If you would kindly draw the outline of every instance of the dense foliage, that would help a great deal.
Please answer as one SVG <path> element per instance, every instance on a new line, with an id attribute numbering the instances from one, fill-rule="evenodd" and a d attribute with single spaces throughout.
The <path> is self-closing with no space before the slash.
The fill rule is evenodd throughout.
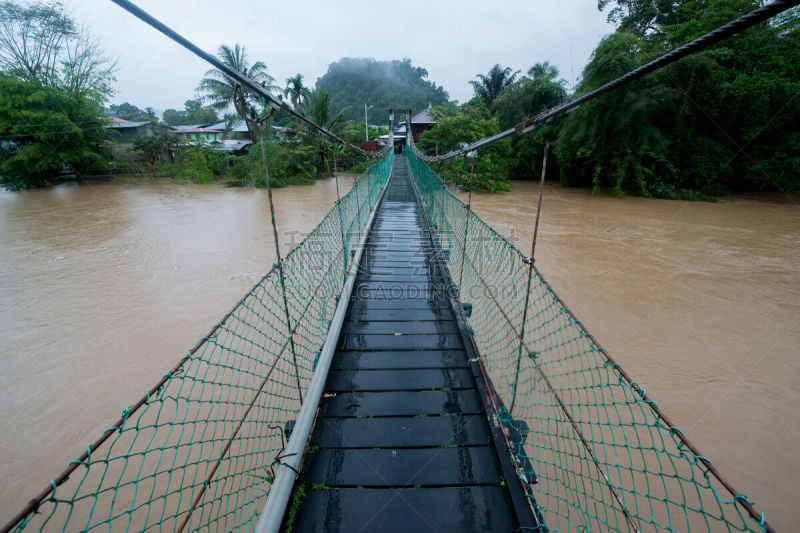
<path id="1" fill-rule="evenodd" d="M 438 123 L 430 130 L 422 133 L 418 145 L 421 150 L 429 154 L 446 153 L 459 148 L 465 143 L 470 143 L 499 132 L 500 130 L 497 119 L 492 117 L 482 98 L 476 97 L 468 104 L 457 110 L 438 108 L 433 113 Z M 479 154 L 470 154 L 475 157 L 449 159 L 439 164 L 437 171 L 443 178 L 455 182 L 465 189 L 484 190 L 494 192 L 502 190 L 510 190 L 507 177 L 508 160 L 510 153 L 508 139 L 491 144 Z"/>
<path id="2" fill-rule="evenodd" d="M 128 102 L 125 102 L 121 104 L 113 104 L 109 106 L 107 112 L 108 116 L 119 118 L 125 120 L 136 122 L 148 122 L 157 123 L 158 119 L 153 108 L 149 107 L 142 109 Z"/>
<path id="3" fill-rule="evenodd" d="M 475 166 L 488 172 L 474 181 L 478 188 L 493 189 L 506 178 L 538 179 L 544 143 L 556 143 L 547 169 L 550 176 L 559 175 L 564 185 L 608 189 L 617 194 L 629 193 L 670 198 L 709 198 L 737 191 L 800 191 L 800 76 L 800 12 L 798 8 L 578 108 L 566 118 L 544 126 L 533 136 L 518 137 L 481 149 Z M 576 94 L 586 93 L 760 6 L 758 0 L 686 0 L 676 3 L 652 2 L 648 0 L 599 0 L 600 9 L 610 9 L 609 19 L 619 25 L 617 31 L 601 40 L 584 72 Z M 522 79 L 516 80 L 517 72 L 498 64 L 470 83 L 475 90 L 475 99 L 457 113 L 442 114 L 440 122 L 417 143 L 428 153 L 442 153 L 465 142 L 509 128 L 569 98 L 555 67 L 546 62 L 535 64 Z M 470 161 L 442 163 L 441 175 L 463 184 Z M 475 103 L 483 103 L 484 112 L 476 113 Z"/>
<path id="4" fill-rule="evenodd" d="M 212 125 L 217 123 L 221 120 L 215 109 L 209 106 L 204 106 L 200 98 L 185 101 L 184 106 L 184 110 L 179 111 L 171 108 L 164 111 L 162 115 L 163 121 L 167 126 L 188 125 Z"/>
<path id="5" fill-rule="evenodd" d="M 448 105 L 449 95 L 443 88 L 428 80 L 428 71 L 421 67 L 414 67 L 409 59 L 388 61 L 362 58 L 344 58 L 329 65 L 327 73 L 317 80 L 316 89 L 325 89 L 330 95 L 330 105 L 334 113 L 341 112 L 346 120 L 360 121 L 364 120 L 364 104 L 370 105 L 368 123 L 373 124 L 388 124 L 389 108 L 411 109 L 417 112 L 426 108 L 431 104 L 435 106 Z"/>
<path id="6" fill-rule="evenodd" d="M 57 88 L 42 86 L 38 81 L 24 81 L 0 74 L 0 185 L 11 190 L 17 190 L 46 185 L 55 182 L 60 176 L 86 172 L 106 167 L 107 158 L 104 154 L 104 123 L 100 118 L 101 103 L 95 99 L 74 97 Z"/>
<path id="7" fill-rule="evenodd" d="M 563 141 L 554 150 L 561 165 L 561 183 L 663 197 L 704 198 L 745 190 L 797 191 L 800 187 L 800 98 L 800 27 L 797 16 L 786 16 L 770 23 L 765 23 L 666 68 L 627 87 L 586 104 L 569 116 Z M 641 2 L 617 2 L 608 16 L 620 24 L 618 31 L 602 40 L 585 69 L 578 92 L 586 92 L 759 6 L 753 0 L 689 0 L 676 4 Z M 600 1 L 601 8 L 610 2 Z"/>
<path id="8" fill-rule="evenodd" d="M 437 123 L 432 129 L 422 134 L 417 144 L 420 149 L 430 155 L 445 153 L 514 126 L 523 120 L 563 101 L 567 96 L 563 80 L 556 80 L 559 71 L 547 63 L 536 63 L 519 81 L 511 70 L 495 64 L 486 75 L 478 75 L 477 80 L 471 83 L 475 91 L 474 99 L 457 109 L 436 109 L 434 113 Z M 528 136 L 509 138 L 493 143 L 475 153 L 472 158 L 448 160 L 439 164 L 437 170 L 443 177 L 467 188 L 490 191 L 509 190 L 508 178 L 527 179 L 538 177 L 543 148 L 542 140 L 554 140 L 557 136 L 557 127 L 547 125 L 536 137 Z"/>
<path id="9" fill-rule="evenodd" d="M 564 80 L 558 80 L 558 69 L 546 62 L 534 64 L 528 72 L 528 76 L 506 87 L 494 103 L 501 131 L 513 127 L 528 117 L 533 117 L 545 110 L 553 107 L 568 99 Z M 512 157 L 507 160 L 506 169 L 509 176 L 515 179 L 539 179 L 541 170 L 544 142 L 554 141 L 559 137 L 560 125 L 547 124 L 534 135 L 515 137 L 510 140 Z M 558 162 L 554 158 L 549 161 L 549 175 L 558 175 Z"/>

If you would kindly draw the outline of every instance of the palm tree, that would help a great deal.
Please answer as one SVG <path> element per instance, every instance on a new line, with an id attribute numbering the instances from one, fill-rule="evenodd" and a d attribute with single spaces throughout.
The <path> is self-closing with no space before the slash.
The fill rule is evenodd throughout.
<path id="1" fill-rule="evenodd" d="M 300 106 L 306 103 L 310 93 L 308 88 L 303 85 L 303 75 L 299 73 L 293 77 L 286 79 L 286 87 L 283 92 L 284 96 L 289 98 L 295 110 L 300 111 Z"/>
<path id="2" fill-rule="evenodd" d="M 473 87 L 477 95 L 481 97 L 489 108 L 493 102 L 501 93 L 505 87 L 513 83 L 520 71 L 512 72 L 511 67 L 503 68 L 497 63 L 489 71 L 487 75 L 477 74 L 478 81 L 473 80 L 469 82 Z"/>
<path id="3" fill-rule="evenodd" d="M 342 111 L 332 116 L 330 107 L 328 90 L 320 88 L 309 95 L 310 111 L 310 118 L 317 124 L 335 133 L 340 129 L 344 122 Z M 317 170 L 318 177 L 324 177 L 326 169 L 329 176 L 331 174 L 329 158 L 332 148 L 329 143 L 327 136 L 314 129 L 308 128 L 305 134 L 307 139 L 314 145 L 316 150 Z"/>
<path id="4" fill-rule="evenodd" d="M 218 111 L 224 111 L 233 105 L 238 114 L 248 114 L 253 110 L 259 110 L 260 101 L 245 90 L 236 90 L 237 83 L 219 70 L 211 69 L 205 73 L 197 90 L 204 93 L 204 99 L 210 102 L 210 107 Z M 228 67 L 247 76 L 251 80 L 260 84 L 269 91 L 275 90 L 274 78 L 267 73 L 267 67 L 261 60 L 249 65 L 246 48 L 237 44 L 232 48 L 226 45 L 221 45 L 217 54 L 220 60 Z M 248 123 L 252 140 L 256 141 L 259 137 L 259 131 L 253 131 L 252 126 Z"/>
<path id="5" fill-rule="evenodd" d="M 553 81 L 557 78 L 559 72 L 557 67 L 549 63 L 549 61 L 545 61 L 542 63 L 537 63 L 530 68 L 527 73 L 530 78 L 533 79 L 544 77 L 548 80 Z"/>

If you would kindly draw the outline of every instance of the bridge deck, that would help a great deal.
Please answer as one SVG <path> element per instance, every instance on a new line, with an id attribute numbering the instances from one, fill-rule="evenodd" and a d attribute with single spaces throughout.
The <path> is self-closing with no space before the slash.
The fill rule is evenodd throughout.
<path id="1" fill-rule="evenodd" d="M 513 531 L 518 527 L 480 396 L 450 304 L 440 290 L 444 283 L 433 265 L 432 245 L 411 185 L 407 161 L 398 156 L 387 193 L 377 213 L 327 383 L 310 449 L 297 485 L 303 485 L 305 496 L 295 514 L 292 531 Z"/>

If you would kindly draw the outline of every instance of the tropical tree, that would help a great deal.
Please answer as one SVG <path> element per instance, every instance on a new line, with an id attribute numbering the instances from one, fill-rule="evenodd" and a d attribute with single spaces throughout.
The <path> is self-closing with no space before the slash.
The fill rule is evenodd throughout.
<path id="1" fill-rule="evenodd" d="M 500 132 L 497 119 L 491 116 L 490 112 L 479 98 L 455 110 L 443 107 L 435 108 L 434 112 L 437 122 L 433 128 L 421 134 L 418 144 L 419 148 L 430 155 L 445 153 L 462 147 L 466 144 Z M 506 164 L 509 153 L 510 141 L 506 139 L 493 143 L 477 152 L 477 157 L 455 158 L 442 162 L 437 168 L 437 172 L 443 177 L 458 184 L 462 187 L 493 192 L 510 189 L 507 178 Z"/>
<path id="2" fill-rule="evenodd" d="M 232 107 L 240 114 L 247 115 L 254 113 L 261 114 L 264 110 L 262 102 L 246 90 L 237 90 L 237 83 L 219 70 L 211 69 L 205 73 L 198 88 L 213 109 L 222 112 Z M 217 54 L 220 60 L 228 67 L 245 75 L 254 82 L 259 83 L 269 91 L 275 90 L 274 78 L 267 73 L 267 67 L 261 60 L 250 64 L 245 46 L 237 44 L 232 47 L 225 45 L 221 45 Z M 252 140 L 260 139 L 260 132 L 248 122 Z"/>
<path id="3" fill-rule="evenodd" d="M 150 122 L 157 123 L 158 120 L 152 107 L 141 109 L 134 105 L 128 102 L 124 102 L 121 104 L 111 104 L 108 108 L 108 112 L 109 116 L 119 118 L 130 121 L 141 122 Z"/>
<path id="4" fill-rule="evenodd" d="M 24 81 L 35 81 L 45 87 L 55 87 L 81 99 L 93 92 L 105 98 L 112 94 L 111 84 L 116 66 L 116 62 L 104 53 L 97 40 L 86 27 L 82 27 L 66 13 L 60 1 L 42 1 L 34 3 L 24 3 L 7 0 L 0 2 L 0 72 Z"/>
<path id="5" fill-rule="evenodd" d="M 547 61 L 535 64 L 528 72 L 529 77 L 524 77 L 520 80 L 506 87 L 503 92 L 494 102 L 496 113 L 501 129 L 511 128 L 523 120 L 536 115 L 563 102 L 567 97 L 564 80 L 556 81 L 558 70 Z M 544 141 L 553 141 L 558 138 L 559 125 L 548 123 L 541 128 L 535 136 L 529 135 L 517 137 L 511 140 L 512 151 L 515 155 L 508 164 L 509 175 L 516 179 L 532 179 L 540 177 L 540 164 L 542 157 Z M 556 160 L 550 160 L 551 175 L 557 175 L 558 169 Z"/>
<path id="6" fill-rule="evenodd" d="M 294 76 L 286 80 L 286 86 L 283 92 L 284 96 L 289 97 L 294 109 L 300 111 L 305 103 L 306 103 L 310 93 L 309 89 L 303 84 L 303 75 L 299 73 Z"/>
<path id="7" fill-rule="evenodd" d="M 60 89 L 44 86 L 37 81 L 24 81 L 0 74 L 0 186 L 13 190 L 44 186 L 56 182 L 62 173 L 77 174 L 106 169 L 108 154 L 104 153 L 105 121 L 97 118 L 102 114 L 100 100 L 87 98 L 75 98 Z"/>
<path id="8" fill-rule="evenodd" d="M 110 94 L 115 62 L 106 56 L 90 33 L 69 16 L 60 2 L 51 0 L 31 2 L 0 0 L 0 186 L 12 189 L 30 188 L 55 182 L 62 175 L 80 175 L 86 172 L 105 169 L 108 158 L 104 144 L 106 122 L 98 117 L 102 116 L 102 106 Z"/>
<path id="9" fill-rule="evenodd" d="M 163 122 L 170 126 L 196 124 L 215 124 L 220 120 L 216 111 L 212 108 L 207 106 L 203 106 L 201 98 L 186 100 L 184 106 L 184 110 L 180 111 L 173 109 L 168 109 L 163 112 L 162 116 Z"/>
<path id="10" fill-rule="evenodd" d="M 520 72 L 519 70 L 513 72 L 510 67 L 503 68 L 500 64 L 496 64 L 488 71 L 487 75 L 479 74 L 475 76 L 479 79 L 468 82 L 473 86 L 476 93 L 491 110 L 492 105 L 502 92 L 505 87 L 513 83 Z"/>
<path id="11" fill-rule="evenodd" d="M 59 57 L 67 40 L 73 38 L 77 33 L 76 23 L 64 11 L 63 6 L 59 3 L 26 5 L 11 1 L 5 1 L 0 4 L 0 69 L 16 78 L 26 81 L 37 81 L 46 86 L 57 86 L 59 79 L 58 71 Z"/>
<path id="12" fill-rule="evenodd" d="M 309 107 L 307 114 L 312 121 L 334 133 L 338 133 L 344 125 L 344 118 L 341 111 L 334 115 L 331 109 L 329 94 L 327 90 L 320 88 L 310 94 Z M 312 128 L 306 128 L 304 135 L 304 140 L 314 146 L 317 172 L 317 178 L 331 175 L 331 167 L 329 158 L 332 153 L 332 147 L 327 136 Z"/>
<path id="13" fill-rule="evenodd" d="M 528 71 L 528 75 L 531 79 L 544 78 L 553 81 L 558 77 L 559 72 L 557 67 L 549 63 L 549 61 L 546 61 L 534 64 Z"/>

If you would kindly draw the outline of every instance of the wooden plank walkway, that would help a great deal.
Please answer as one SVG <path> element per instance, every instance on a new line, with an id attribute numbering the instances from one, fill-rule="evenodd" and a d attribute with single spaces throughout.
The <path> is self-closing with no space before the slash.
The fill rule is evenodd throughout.
<path id="1" fill-rule="evenodd" d="M 433 266 L 433 248 L 411 184 L 407 161 L 398 155 L 387 194 L 378 211 L 329 376 L 310 447 L 294 492 L 302 485 L 305 494 L 295 512 L 291 531 L 515 531 L 519 527 L 479 393 L 451 306 L 440 290 L 444 283 Z"/>

